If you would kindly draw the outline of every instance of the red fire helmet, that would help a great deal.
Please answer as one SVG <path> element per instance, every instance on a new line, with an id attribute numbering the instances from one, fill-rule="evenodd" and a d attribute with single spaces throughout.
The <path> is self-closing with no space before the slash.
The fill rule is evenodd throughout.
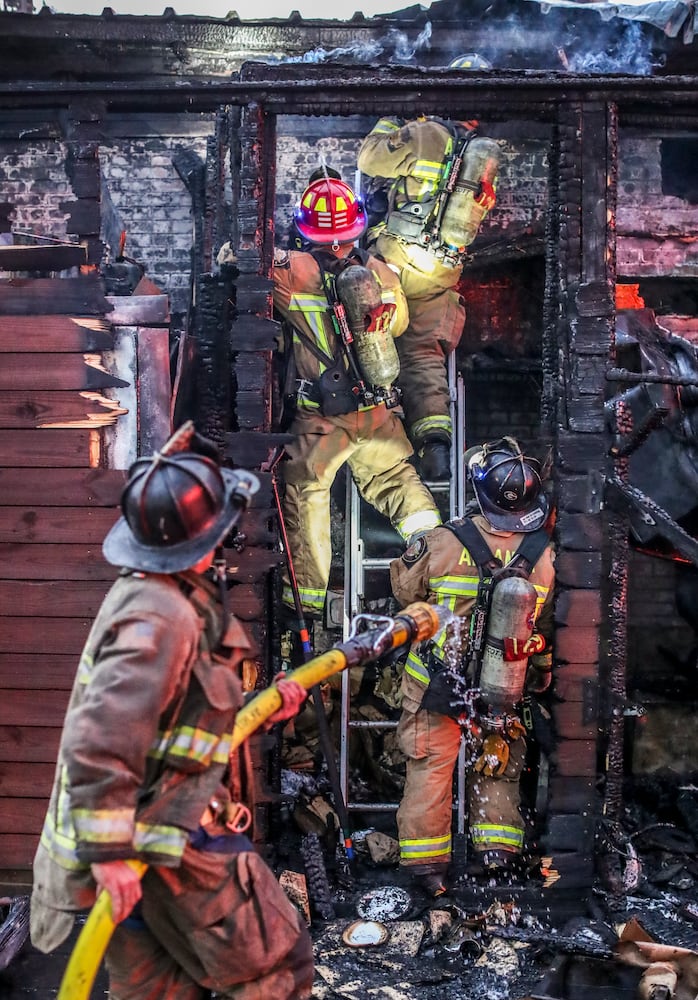
<path id="1" fill-rule="evenodd" d="M 295 223 L 301 235 L 311 242 L 317 244 L 349 243 L 359 238 L 367 227 L 367 216 L 363 205 L 349 186 L 341 180 L 328 177 L 314 181 L 306 188 L 294 213 Z"/>

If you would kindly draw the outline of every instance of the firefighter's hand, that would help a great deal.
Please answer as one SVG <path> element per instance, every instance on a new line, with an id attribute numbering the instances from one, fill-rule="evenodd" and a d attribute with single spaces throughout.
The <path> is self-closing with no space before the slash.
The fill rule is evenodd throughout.
<path id="1" fill-rule="evenodd" d="M 541 653 L 533 655 L 530 659 L 527 673 L 525 686 L 528 693 L 535 694 L 541 694 L 547 690 L 550 685 L 552 678 L 552 655 L 551 651 L 547 650 Z"/>
<path id="2" fill-rule="evenodd" d="M 112 918 L 116 925 L 125 919 L 142 896 L 142 891 L 140 875 L 126 861 L 116 860 L 112 861 L 90 864 L 92 875 L 96 882 L 98 891 L 105 890 L 109 895 L 111 900 Z"/>
<path id="3" fill-rule="evenodd" d="M 271 726 L 279 722 L 283 722 L 297 715 L 306 699 L 308 694 L 307 690 L 296 681 L 286 679 L 285 674 L 281 673 L 274 678 L 274 683 L 282 699 L 282 706 L 267 719 L 267 726 Z"/>
<path id="4" fill-rule="evenodd" d="M 506 769 L 509 759 L 509 745 L 501 735 L 491 734 L 484 739 L 481 755 L 474 764 L 474 770 L 488 777 L 500 777 Z"/>

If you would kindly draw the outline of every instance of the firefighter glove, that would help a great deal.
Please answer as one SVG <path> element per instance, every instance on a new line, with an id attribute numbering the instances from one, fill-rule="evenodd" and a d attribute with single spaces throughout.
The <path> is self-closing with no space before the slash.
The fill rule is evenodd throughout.
<path id="1" fill-rule="evenodd" d="M 526 679 L 526 690 L 528 693 L 537 694 L 543 693 L 550 685 L 552 678 L 552 650 L 546 650 L 541 653 L 533 655 L 530 659 Z"/>
<path id="2" fill-rule="evenodd" d="M 509 759 L 509 746 L 506 740 L 499 734 L 490 734 L 484 740 L 481 753 L 474 765 L 474 770 L 488 777 L 500 777 L 506 769 Z"/>

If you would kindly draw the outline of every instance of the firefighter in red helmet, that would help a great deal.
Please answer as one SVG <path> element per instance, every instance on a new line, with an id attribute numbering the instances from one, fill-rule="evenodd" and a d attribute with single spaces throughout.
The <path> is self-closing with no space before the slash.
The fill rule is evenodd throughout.
<path id="1" fill-rule="evenodd" d="M 446 359 L 461 339 L 465 318 L 464 304 L 456 289 L 468 246 L 473 242 L 483 219 L 494 205 L 500 151 L 496 141 L 477 135 L 477 120 L 449 121 L 426 117 L 410 121 L 388 117 L 380 119 L 359 148 L 358 168 L 367 178 L 367 200 L 372 225 L 364 245 L 379 255 L 398 272 L 409 306 L 409 325 L 397 345 L 401 367 L 400 379 L 408 434 L 419 456 L 421 472 L 427 481 L 448 479 L 450 475 L 450 444 L 452 433 Z"/>
<path id="2" fill-rule="evenodd" d="M 282 464 L 284 483 L 284 514 L 295 575 L 304 615 L 309 620 L 321 617 L 325 603 L 331 560 L 330 517 L 330 488 L 340 468 L 347 462 L 362 497 L 388 518 L 405 541 L 441 523 L 436 503 L 408 459 L 414 453 L 396 411 L 399 397 L 394 385 L 399 366 L 393 341 L 407 326 L 407 306 L 396 274 L 384 263 L 354 245 L 367 226 L 364 206 L 347 183 L 328 175 L 309 184 L 295 209 L 295 226 L 311 248 L 306 251 L 276 251 L 273 300 L 284 327 L 285 396 L 292 404 L 291 442 L 287 447 L 287 460 Z M 294 595 L 286 578 L 282 598 L 291 624 L 294 617 Z"/>
<path id="3" fill-rule="evenodd" d="M 519 781 L 525 757 L 526 733 L 521 711 L 523 696 L 544 691 L 550 683 L 554 551 L 550 540 L 549 502 L 543 490 L 538 462 L 524 455 L 515 439 L 505 438 L 472 450 L 466 457 L 474 497 L 463 518 L 452 520 L 420 539 L 391 564 L 391 585 L 401 605 L 423 600 L 447 606 L 457 617 L 455 629 L 409 651 L 402 678 L 402 713 L 397 732 L 398 742 L 407 759 L 406 785 L 397 816 L 401 862 L 430 896 L 446 892 L 446 877 L 451 857 L 452 791 L 453 772 L 462 736 L 466 741 L 468 815 L 470 847 L 479 865 L 490 871 L 512 870 L 524 847 L 524 824 L 519 811 Z"/>

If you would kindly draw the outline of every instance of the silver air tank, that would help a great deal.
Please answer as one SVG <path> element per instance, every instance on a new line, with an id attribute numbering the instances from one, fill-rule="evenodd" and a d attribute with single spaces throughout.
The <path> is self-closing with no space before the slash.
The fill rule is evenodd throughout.
<path id="1" fill-rule="evenodd" d="M 336 292 L 345 310 L 348 325 L 354 338 L 353 345 L 361 372 L 371 386 L 389 388 L 397 379 L 400 368 L 398 355 L 386 316 L 376 323 L 374 312 L 383 306 L 380 287 L 373 273 L 363 265 L 354 265 L 344 269 L 336 278 Z"/>
<path id="2" fill-rule="evenodd" d="M 466 146 L 456 183 L 447 201 L 440 225 L 440 237 L 442 242 L 453 249 L 459 249 L 470 245 L 476 237 L 480 225 L 488 211 L 488 207 L 478 204 L 476 200 L 480 183 L 485 181 L 494 186 L 498 173 L 501 152 L 496 140 L 484 137 L 475 137 Z"/>
<path id="3" fill-rule="evenodd" d="M 536 592 L 529 580 L 516 576 L 501 579 L 494 587 L 488 618 L 487 632 L 482 659 L 478 686 L 483 700 L 496 712 L 510 709 L 522 698 L 528 663 L 528 653 L 523 654 L 523 648 L 533 633 L 536 607 Z"/>

